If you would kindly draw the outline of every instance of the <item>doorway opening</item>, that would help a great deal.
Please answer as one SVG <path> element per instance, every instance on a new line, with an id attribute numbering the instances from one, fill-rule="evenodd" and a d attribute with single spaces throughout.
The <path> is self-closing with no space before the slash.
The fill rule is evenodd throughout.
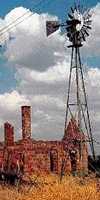
<path id="1" fill-rule="evenodd" d="M 51 150 L 50 153 L 50 171 L 53 172 L 57 172 L 58 170 L 58 152 L 55 150 Z"/>

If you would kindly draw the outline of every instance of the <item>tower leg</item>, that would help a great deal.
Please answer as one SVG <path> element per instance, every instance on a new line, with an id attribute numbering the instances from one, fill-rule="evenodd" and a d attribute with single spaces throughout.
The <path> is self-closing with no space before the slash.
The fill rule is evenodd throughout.
<path id="1" fill-rule="evenodd" d="M 95 160 L 95 152 L 94 148 L 93 137 L 91 128 L 91 124 L 90 119 L 88 106 L 87 102 L 87 98 L 85 86 L 83 72 L 81 61 L 80 52 L 78 47 L 78 54 L 80 66 L 81 76 L 82 84 L 82 88 L 83 90 L 85 103 L 87 116 L 87 119 L 88 123 L 87 121 L 88 125 L 88 129 L 90 130 L 87 130 L 87 135 L 89 136 L 90 144 L 91 149 L 94 160 Z"/>
<path id="2" fill-rule="evenodd" d="M 73 63 L 73 59 L 74 51 L 74 47 L 72 47 L 71 61 L 70 72 L 69 78 L 68 89 L 67 103 L 66 111 L 65 122 L 65 130 L 67 126 L 68 115 L 69 105 L 70 92 L 71 86 L 71 84 L 72 73 Z"/>
<path id="3" fill-rule="evenodd" d="M 65 132 L 64 136 L 63 141 L 67 141 L 69 148 L 72 144 L 73 148 L 73 149 L 77 147 L 79 151 L 80 156 L 81 170 L 83 169 L 83 170 L 87 168 L 88 159 L 87 146 L 87 141 L 89 141 L 93 157 L 95 160 L 95 153 L 94 149 L 93 138 L 92 134 L 91 125 L 88 107 L 87 101 L 87 97 L 85 87 L 83 72 L 81 61 L 80 52 L 80 47 L 76 46 L 75 48 L 73 45 L 72 49 L 71 60 L 70 72 L 68 85 L 67 104 L 66 108 L 65 127 Z M 75 70 L 74 72 L 75 84 L 73 84 L 72 76 L 73 70 Z M 74 123 L 73 128 L 71 124 L 73 120 L 73 118 L 76 124 L 76 128 Z M 71 90 L 74 91 L 73 94 L 74 98 L 72 97 Z M 73 145 L 73 141 L 75 144 L 75 142 L 79 145 Z M 88 140 L 85 135 L 85 134 L 87 134 Z M 72 120 L 71 122 L 69 123 L 69 121 Z M 70 127 L 70 130 L 67 129 Z M 70 124 L 69 126 L 68 123 Z M 68 137 L 67 135 L 68 133 Z"/>

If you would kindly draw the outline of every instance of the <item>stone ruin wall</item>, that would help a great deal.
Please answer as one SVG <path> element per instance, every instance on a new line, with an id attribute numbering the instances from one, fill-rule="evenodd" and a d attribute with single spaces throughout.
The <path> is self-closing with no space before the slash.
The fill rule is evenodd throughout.
<path id="1" fill-rule="evenodd" d="M 87 166 L 88 162 L 87 159 L 88 155 L 87 150 L 87 146 L 88 145 L 84 144 L 82 155 L 82 160 L 80 157 L 79 149 L 77 145 L 72 145 L 72 147 L 70 147 L 70 142 L 68 136 L 65 140 L 59 141 L 35 141 L 35 140 L 31 138 L 31 108 L 28 106 L 24 106 L 20 109 L 22 109 L 22 140 L 15 142 L 14 141 L 14 128 L 8 122 L 4 124 L 4 135 L 5 139 L 4 143 L 5 144 L 0 147 L 0 167 L 4 166 L 9 165 L 8 167 L 13 164 L 15 166 L 19 163 L 20 166 L 23 167 L 25 173 L 33 173 L 31 172 L 39 173 L 37 172 L 43 173 L 41 172 L 50 173 L 50 172 L 57 173 L 61 173 L 62 168 L 66 173 L 70 173 L 72 170 L 71 158 L 69 154 L 69 149 L 77 150 L 76 158 L 76 169 L 77 171 L 82 169 L 87 170 Z M 70 123 L 67 131 L 67 135 L 71 132 L 72 134 L 70 127 Z"/>

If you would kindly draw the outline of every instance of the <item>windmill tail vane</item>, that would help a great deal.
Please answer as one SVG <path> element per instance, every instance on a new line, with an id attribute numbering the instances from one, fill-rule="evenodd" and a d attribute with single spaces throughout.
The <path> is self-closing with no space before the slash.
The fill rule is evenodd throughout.
<path id="1" fill-rule="evenodd" d="M 49 36 L 58 30 L 59 30 L 60 27 L 65 27 L 66 25 L 66 23 L 61 23 L 58 21 L 46 21 L 46 32 L 47 38 Z"/>
<path id="2" fill-rule="evenodd" d="M 46 31 L 48 37 L 50 35 L 59 29 L 60 25 L 58 21 L 46 21 Z"/>

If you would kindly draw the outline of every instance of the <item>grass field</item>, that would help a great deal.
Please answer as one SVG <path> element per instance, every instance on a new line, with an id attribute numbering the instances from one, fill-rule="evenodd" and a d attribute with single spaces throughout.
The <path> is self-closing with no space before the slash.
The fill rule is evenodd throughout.
<path id="1" fill-rule="evenodd" d="M 19 193 L 17 188 L 9 186 L 0 186 L 0 200 L 100 200 L 100 192 L 97 192 L 96 187 L 96 181 L 97 180 L 88 178 L 87 180 L 82 180 L 78 178 L 68 177 L 64 177 L 61 183 L 60 182 L 59 177 L 58 177 L 54 175 L 51 175 L 47 176 L 42 176 L 37 178 L 37 187 L 31 186 L 33 187 L 29 188 L 24 185 L 24 186 L 20 188 Z M 34 181 L 34 176 L 33 179 Z"/>

